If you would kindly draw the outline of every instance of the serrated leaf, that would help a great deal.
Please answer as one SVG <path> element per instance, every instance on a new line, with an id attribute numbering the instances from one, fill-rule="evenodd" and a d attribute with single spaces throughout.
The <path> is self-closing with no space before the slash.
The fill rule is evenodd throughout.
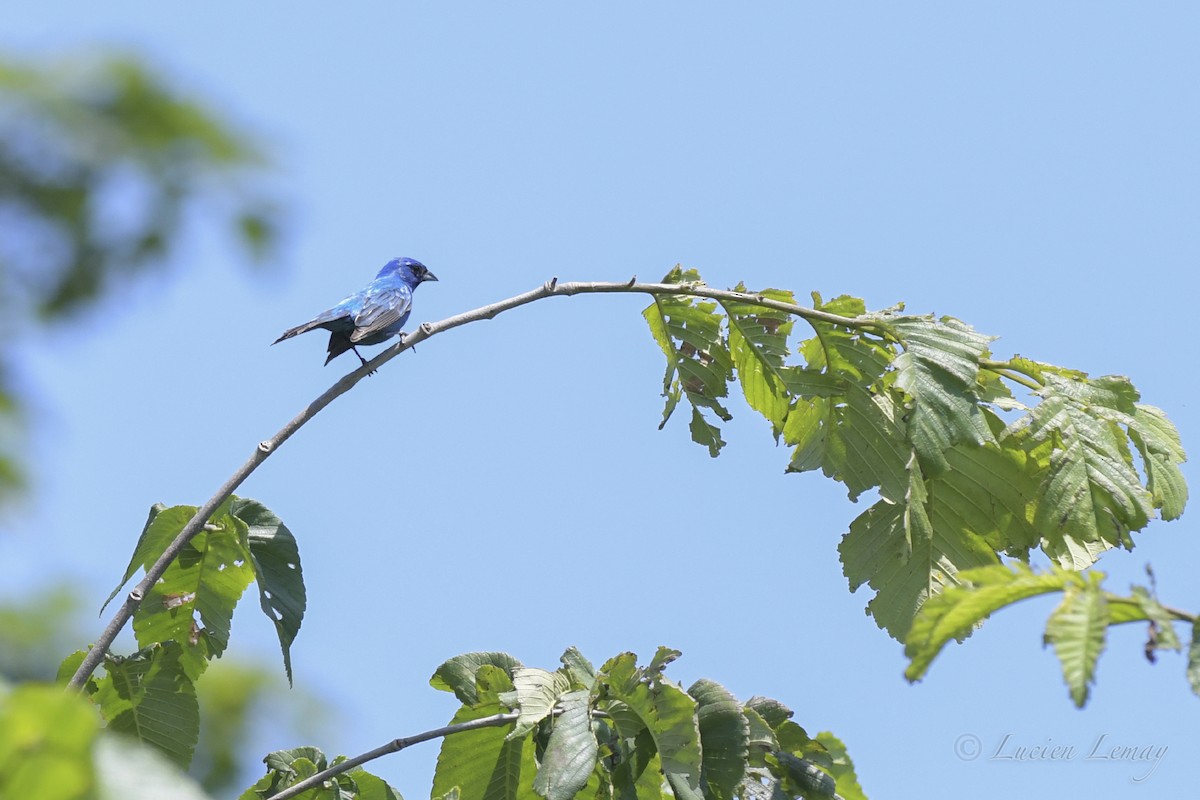
<path id="1" fill-rule="evenodd" d="M 900 500 L 907 491 L 907 476 L 905 467 L 910 450 L 897 419 L 897 411 L 891 399 L 885 395 L 874 395 L 854 384 L 850 384 L 840 402 L 828 402 L 823 405 L 827 415 L 823 418 L 822 468 L 825 475 L 844 483 L 852 500 L 868 489 L 879 487 L 881 494 L 890 499 Z"/>
<path id="2" fill-rule="evenodd" d="M 1053 645 L 1061 664 L 1065 681 L 1076 706 L 1081 708 L 1086 704 L 1090 685 L 1094 682 L 1097 659 L 1104 648 L 1109 618 L 1106 598 L 1100 589 L 1101 573 L 1090 573 L 1086 583 L 1066 586 L 1062 602 L 1047 621 L 1044 642 Z"/>
<path id="3" fill-rule="evenodd" d="M 510 739 L 524 736 L 552 713 L 560 697 L 571 690 L 569 679 L 564 674 L 533 668 L 521 667 L 514 670 L 512 678 L 516 693 L 518 720 L 509 735 Z"/>
<path id="4" fill-rule="evenodd" d="M 1020 449 L 988 444 L 980 447 L 959 444 L 944 453 L 949 469 L 931 481 L 930 519 L 936 529 L 946 531 L 968 531 L 983 538 L 993 550 L 1021 558 L 1040 543 L 1040 534 L 1032 522 L 1039 489 L 1039 465 Z"/>
<path id="5" fill-rule="evenodd" d="M 688 694 L 697 702 L 697 717 L 701 743 L 702 764 L 701 773 L 705 797 L 709 800 L 733 800 L 737 788 L 744 776 L 748 753 L 749 729 L 747 720 L 738 701 L 721 685 L 708 680 L 699 680 L 688 689 Z"/>
<path id="6" fill-rule="evenodd" d="M 905 346 L 905 351 L 893 361 L 896 371 L 895 386 L 910 398 L 908 430 L 910 439 L 928 469 L 938 473 L 948 467 L 942 452 L 958 443 L 982 444 L 994 439 L 985 421 L 977 392 L 979 364 L 993 338 L 980 334 L 961 322 L 947 316 L 936 322 L 932 317 L 903 316 L 886 320 L 887 325 Z"/>
<path id="7" fill-rule="evenodd" d="M 787 312 L 763 307 L 755 304 L 726 301 L 723 305 L 727 313 L 729 324 L 728 344 L 733 364 L 749 406 L 763 415 L 771 424 L 776 438 L 781 434 L 790 403 L 789 391 L 785 378 L 785 360 L 788 355 L 787 338 L 791 332 L 794 322 Z M 765 298 L 794 304 L 792 292 L 768 289 L 758 294 Z M 744 286 L 740 285 L 734 291 L 746 291 Z"/>
<path id="8" fill-rule="evenodd" d="M 708 420 L 705 411 L 710 412 L 722 420 L 728 421 L 732 416 L 719 400 L 728 394 L 728 381 L 732 379 L 733 362 L 721 332 L 724 315 L 718 312 L 718 303 L 684 295 L 655 295 L 652 304 L 642 312 L 654 337 L 668 360 L 662 389 L 666 402 L 660 430 L 671 415 L 681 398 L 686 396 L 693 409 L 693 419 L 690 427 L 695 441 L 709 448 L 711 454 L 717 455 L 722 445 L 718 428 Z M 684 271 L 677 267 L 663 279 L 667 283 L 702 283 L 694 270 Z"/>
<path id="9" fill-rule="evenodd" d="M 260 607 L 271 620 L 276 630 L 282 653 L 286 673 L 290 686 L 293 677 L 290 656 L 290 646 L 298 634 L 306 608 L 306 594 L 297 542 L 292 533 L 274 513 L 257 501 L 232 496 L 230 505 L 231 513 L 246 525 L 252 566 L 260 595 Z"/>
<path id="10" fill-rule="evenodd" d="M 590 693 L 586 690 L 574 690 L 561 695 L 561 713 L 553 720 L 553 726 L 539 770 L 533 784 L 534 791 L 548 800 L 571 800 L 588 782 L 596 766 L 599 748 L 591 727 Z"/>
<path id="11" fill-rule="evenodd" d="M 881 500 L 853 521 L 839 548 L 844 571 L 852 591 L 867 582 L 877 592 L 867 606 L 878 625 L 899 641 L 905 641 L 914 616 L 929 596 L 959 582 L 958 573 L 963 570 L 998 563 L 996 555 L 983 539 L 970 531 L 932 529 L 932 536 L 918 547 L 916 541 L 909 547 L 905 522 L 905 506 Z"/>
<path id="12" fill-rule="evenodd" d="M 183 665 L 192 681 L 196 680 L 206 667 L 208 659 L 221 655 L 227 647 L 233 611 L 242 594 L 254 577 L 245 523 L 230 514 L 230 501 L 226 500 L 213 515 L 204 529 L 193 538 L 150 590 L 134 614 L 133 627 L 139 646 L 145 648 L 155 643 L 174 641 L 180 644 Z M 159 514 L 151 525 L 152 530 L 161 520 L 170 520 L 175 509 L 167 509 Z M 190 507 L 182 507 L 185 511 L 177 516 L 190 518 L 196 511 Z"/>
<path id="13" fill-rule="evenodd" d="M 1043 399 L 1028 417 L 1011 426 L 1006 435 L 1032 453 L 1040 446 L 1049 448 L 1050 452 L 1033 523 L 1043 535 L 1043 551 L 1063 567 L 1075 569 L 1087 568 L 1104 549 L 1116 546 L 1132 547 L 1130 531 L 1143 528 L 1153 512 L 1151 496 L 1142 486 L 1132 462 L 1125 433 L 1109 416 L 1113 413 L 1132 415 L 1137 394 L 1125 378 L 1107 377 L 1088 382 L 1072 381 L 1047 373 L 1046 384 L 1040 393 Z"/>
<path id="14" fill-rule="evenodd" d="M 627 726 L 622 728 L 623 720 L 634 716 L 651 736 L 661 762 L 662 773 L 678 800 L 701 800 L 700 781 L 701 758 L 699 732 L 695 716 L 695 701 L 676 686 L 660 678 L 648 682 L 640 678 L 644 674 L 636 668 L 636 657 L 630 652 L 609 660 L 601 671 L 605 688 L 600 707 L 610 713 L 624 737 L 631 736 Z"/>
<path id="15" fill-rule="evenodd" d="M 457 786 L 461 800 L 512 800 L 533 796 L 531 785 L 536 770 L 532 737 L 527 736 L 511 740 L 507 737 L 509 726 L 483 728 L 459 733 L 443 739 L 433 782 L 432 796 L 443 795 Z M 475 672 L 476 684 L 473 703 L 462 706 L 451 721 L 453 725 L 505 712 L 507 708 L 499 696 L 515 689 L 504 667 L 482 662 Z"/>
<path id="16" fill-rule="evenodd" d="M 1079 584 L 1080 578 L 1074 573 L 1058 570 L 1048 573 L 1036 573 L 1026 564 L 1018 563 L 1010 566 L 1001 564 L 963 571 L 959 575 L 960 585 L 950 587 L 926 601 L 913 621 L 905 643 L 905 655 L 911 660 L 904 676 L 911 682 L 922 678 L 935 658 L 950 640 L 962 640 L 995 611 L 1030 597 L 1062 590 L 1069 584 Z"/>
<path id="17" fill-rule="evenodd" d="M 1135 409 L 1128 421 L 1130 436 L 1141 456 L 1147 477 L 1147 487 L 1153 498 L 1154 506 L 1161 510 L 1162 518 L 1167 521 L 1176 519 L 1183 513 L 1188 496 L 1188 487 L 1179 466 L 1187 460 L 1178 431 L 1160 408 L 1142 404 L 1135 404 Z"/>
<path id="18" fill-rule="evenodd" d="M 169 641 L 159 645 L 154 645 L 126 658 L 109 657 L 105 662 L 106 675 L 97 681 L 98 689 L 93 698 L 108 723 L 109 730 L 130 734 L 159 750 L 173 762 L 186 769 L 191 760 L 199 732 L 199 712 L 194 687 L 182 663 L 182 648 L 176 641 Z"/>
<path id="19" fill-rule="evenodd" d="M 439 690 L 453 692 L 460 701 L 469 706 L 477 703 L 476 686 L 476 674 L 483 665 L 491 665 L 499 667 L 511 676 L 516 669 L 522 666 L 521 662 L 507 653 L 493 652 L 475 652 L 457 656 L 446 661 L 436 670 L 430 681 L 430 685 Z"/>
<path id="20" fill-rule="evenodd" d="M 563 667 L 571 681 L 572 685 L 590 690 L 594 687 L 596 679 L 595 670 L 591 662 L 582 655 L 576 647 L 569 647 L 560 658 Z"/>

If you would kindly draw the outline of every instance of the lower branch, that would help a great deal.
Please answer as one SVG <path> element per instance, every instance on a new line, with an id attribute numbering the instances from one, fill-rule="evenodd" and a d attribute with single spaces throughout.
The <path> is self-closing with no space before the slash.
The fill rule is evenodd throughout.
<path id="1" fill-rule="evenodd" d="M 367 752 L 346 760 L 307 778 L 270 797 L 270 800 L 287 800 L 307 790 L 318 786 L 328 779 L 349 771 L 374 759 L 402 750 L 415 744 L 463 732 L 490 727 L 499 727 L 515 721 L 519 716 L 517 712 L 507 712 L 431 730 L 407 737 L 397 738 L 386 744 Z"/>

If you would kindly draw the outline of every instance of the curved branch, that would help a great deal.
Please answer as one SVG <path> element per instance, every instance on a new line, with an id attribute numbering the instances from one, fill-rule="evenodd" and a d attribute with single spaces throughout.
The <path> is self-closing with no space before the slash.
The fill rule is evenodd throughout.
<path id="1" fill-rule="evenodd" d="M 760 294 L 714 289 L 699 283 L 666 284 L 637 282 L 636 277 L 626 282 L 559 282 L 554 278 L 534 290 L 432 323 L 424 323 L 370 361 L 342 377 L 285 425 L 272 437 L 259 443 L 253 454 L 196 513 L 126 597 L 69 682 L 68 688 L 79 690 L 100 664 L 115 638 L 128 622 L 148 592 L 221 504 L 281 445 L 324 408 L 352 388 L 363 378 L 403 352 L 435 335 L 469 323 L 493 318 L 503 312 L 549 297 L 597 293 L 636 293 L 654 295 L 685 295 L 753 304 L 786 312 L 810 321 L 819 321 L 853 328 L 872 329 L 879 324 L 874 320 L 845 317 L 764 297 Z"/>
<path id="2" fill-rule="evenodd" d="M 270 796 L 269 800 L 286 800 L 321 784 L 328 779 L 349 771 L 363 764 L 382 756 L 397 752 L 418 743 L 459 733 L 489 727 L 499 727 L 516 720 L 519 715 L 516 711 L 498 714 L 423 732 L 412 736 L 395 739 L 382 746 L 348 759 L 302 780 L 282 791 Z"/>

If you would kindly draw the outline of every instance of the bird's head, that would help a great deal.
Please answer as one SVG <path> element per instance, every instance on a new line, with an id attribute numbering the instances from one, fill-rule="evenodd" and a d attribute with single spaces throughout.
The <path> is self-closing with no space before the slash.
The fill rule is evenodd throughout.
<path id="1" fill-rule="evenodd" d="M 377 278 L 395 274 L 400 276 L 404 281 L 414 288 L 419 284 L 426 281 L 438 281 L 437 277 L 420 262 L 414 259 L 405 257 L 398 257 L 389 261 L 378 273 Z"/>

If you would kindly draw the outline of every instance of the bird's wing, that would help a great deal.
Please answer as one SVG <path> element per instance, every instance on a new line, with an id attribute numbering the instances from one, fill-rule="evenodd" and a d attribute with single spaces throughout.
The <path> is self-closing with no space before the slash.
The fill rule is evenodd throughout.
<path id="1" fill-rule="evenodd" d="M 354 318 L 355 329 L 350 336 L 351 342 L 357 343 L 379 334 L 389 335 L 394 332 L 387 329 L 404 324 L 411 310 L 412 293 L 408 285 L 402 285 L 392 287 L 380 288 L 369 292 L 360 311 Z"/>

